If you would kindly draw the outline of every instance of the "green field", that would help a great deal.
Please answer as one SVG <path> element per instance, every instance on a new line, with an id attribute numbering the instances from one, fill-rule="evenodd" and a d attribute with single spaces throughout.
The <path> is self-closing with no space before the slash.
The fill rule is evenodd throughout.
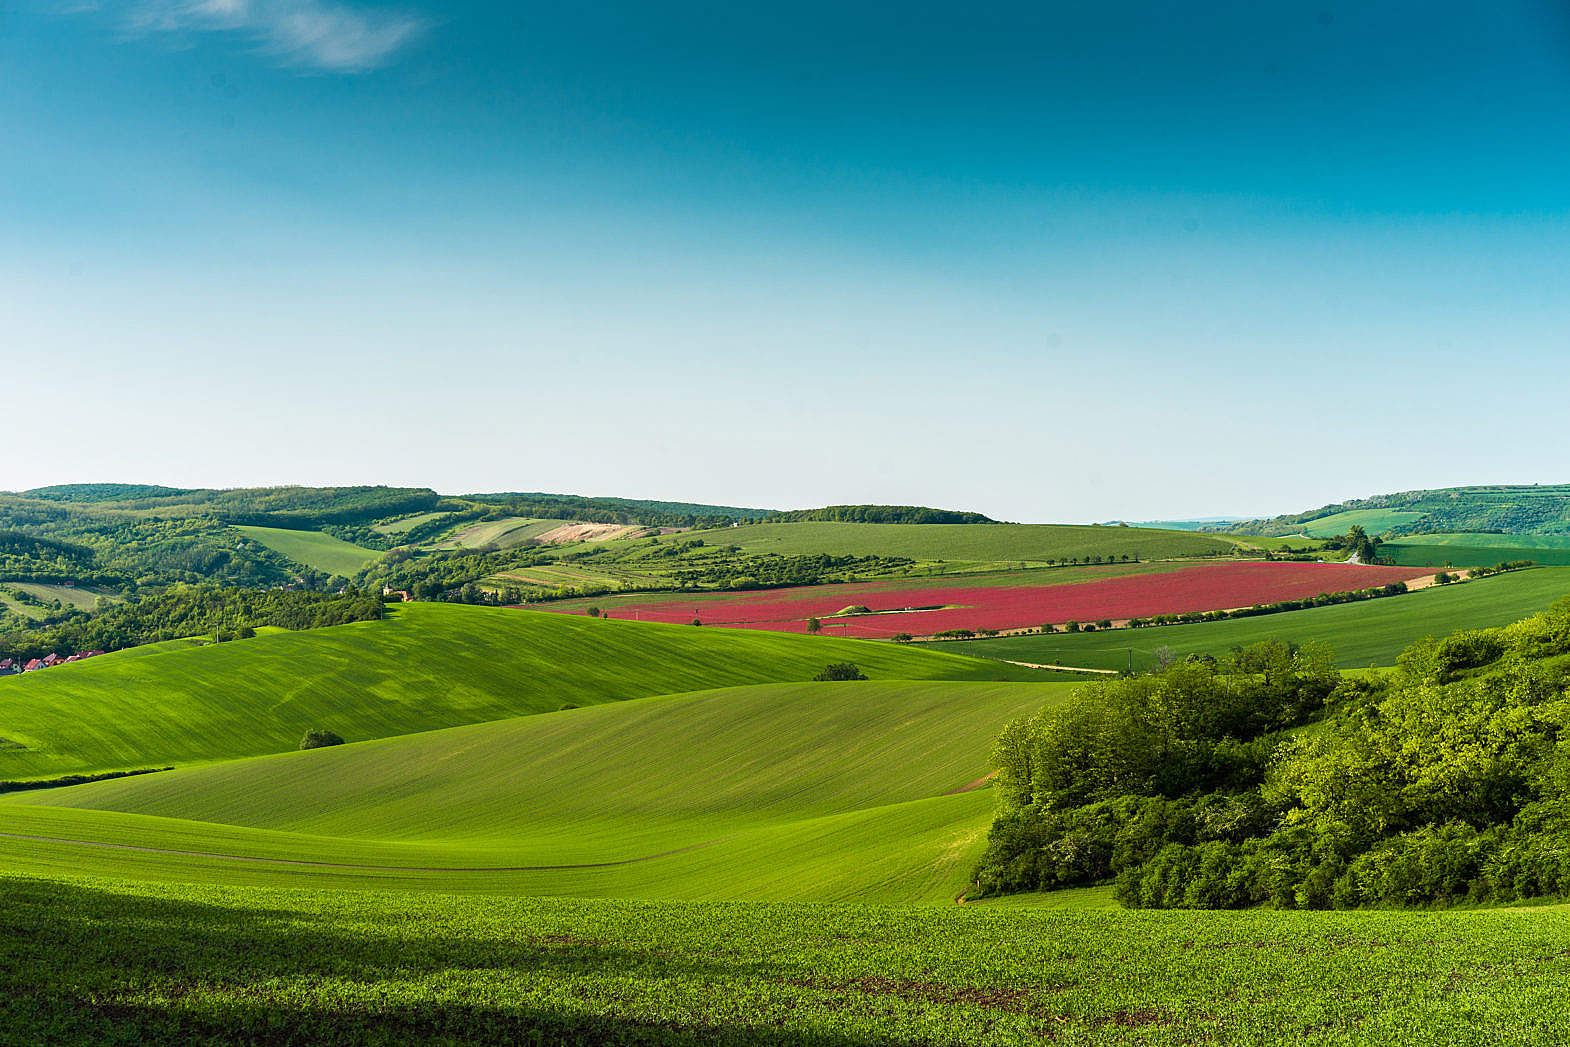
<path id="1" fill-rule="evenodd" d="M 485 546 L 494 546 L 500 549 L 510 549 L 521 545 L 530 540 L 564 525 L 568 521 L 553 519 L 512 518 L 475 524 L 455 532 L 439 544 L 439 548 L 477 548 Z"/>
<path id="2" fill-rule="evenodd" d="M 307 728 L 328 728 L 353 741 L 556 710 L 566 702 L 582 705 L 726 685 L 807 680 L 829 662 L 854 661 L 875 679 L 1030 679 L 1033 675 L 987 662 L 869 642 L 619 621 L 457 605 L 415 603 L 394 606 L 384 619 L 136 657 L 110 656 L 55 670 L 0 680 L 0 736 L 27 747 L 0 749 L 0 780 L 228 759 L 293 749 Z"/>
<path id="3" fill-rule="evenodd" d="M 1470 548 L 1498 548 L 1552 550 L 1570 550 L 1570 535 L 1561 534 L 1549 535 L 1481 533 L 1472 532 L 1468 533 L 1443 533 L 1408 535 L 1403 536 L 1398 540 L 1403 543 L 1433 546 L 1448 546 Z"/>
<path id="4" fill-rule="evenodd" d="M 1347 533 L 1351 526 L 1360 525 L 1371 535 L 1381 534 L 1408 522 L 1421 518 L 1424 513 L 1382 508 L 1350 510 L 1312 520 L 1301 526 L 1302 533 L 1314 537 L 1328 537 Z"/>
<path id="5" fill-rule="evenodd" d="M 682 537 L 699 538 L 711 545 L 735 545 L 748 554 L 894 556 L 927 561 L 956 561 L 988 565 L 1022 563 L 1037 564 L 1069 558 L 1129 555 L 1143 559 L 1229 554 L 1237 549 L 1236 539 L 1190 532 L 1109 526 L 1026 524 L 939 524 L 915 525 L 819 522 L 750 525 L 690 533 Z"/>
<path id="6" fill-rule="evenodd" d="M 322 532 L 255 526 L 238 526 L 239 530 L 249 537 L 292 561 L 330 575 L 351 576 L 381 555 L 377 551 L 357 546 Z"/>
<path id="7" fill-rule="evenodd" d="M 332 869 L 31 841 L 14 843 L 13 868 L 45 871 L 62 862 L 79 871 L 232 882 L 331 883 L 354 880 L 446 890 L 689 898 L 845 899 L 949 903 L 966 885 L 992 813 L 986 790 L 962 791 L 985 776 L 991 740 L 1006 721 L 1064 696 L 1073 684 L 944 682 L 761 685 L 626 702 L 60 789 L 14 794 L 0 800 L 7 832 L 215 854 L 336 863 Z"/>
<path id="8" fill-rule="evenodd" d="M 440 510 L 421 513 L 389 522 L 373 525 L 372 529 L 378 533 L 393 536 L 404 534 L 415 527 L 435 519 L 450 515 L 447 510 Z"/>
<path id="9" fill-rule="evenodd" d="M 64 876 L 54 881 L 0 877 L 0 1022 L 9 1043 L 198 1043 L 651 1045 L 754 1044 L 769 1047 L 995 1047 L 1020 1044 L 1283 1044 L 1451 1047 L 1564 1043 L 1570 1034 L 1564 965 L 1570 913 L 1555 909 L 1420 913 L 1042 911 L 961 906 L 921 910 L 850 906 L 451 897 L 422 893 L 291 890 L 88 881 Z"/>
<path id="10" fill-rule="evenodd" d="M 24 620 L 39 620 L 54 612 L 50 609 L 36 604 L 24 603 L 3 588 L 0 588 L 0 610 L 13 614 Z"/>
<path id="11" fill-rule="evenodd" d="M 82 586 L 73 586 L 26 582 L 8 582 L 3 584 L 10 588 L 20 590 L 36 598 L 45 602 L 59 600 L 67 606 L 79 610 L 91 611 L 96 607 L 98 598 L 103 595 L 113 601 L 119 600 L 117 594 L 105 589 Z"/>
<path id="12" fill-rule="evenodd" d="M 1219 622 L 1073 634 L 1036 635 L 928 644 L 939 649 L 1030 663 L 1109 669 L 1127 669 L 1131 656 L 1135 669 L 1150 669 L 1155 663 L 1154 650 L 1165 646 L 1181 657 L 1191 653 L 1224 654 L 1233 647 L 1271 638 L 1330 643 L 1343 667 L 1391 665 L 1406 646 L 1427 635 L 1443 635 L 1459 629 L 1503 625 L 1545 609 L 1570 593 L 1570 569 L 1536 568 L 1390 598 Z"/>
<path id="13" fill-rule="evenodd" d="M 1511 546 L 1487 546 L 1463 544 L 1425 544 L 1421 541 L 1387 542 L 1379 547 L 1379 557 L 1404 566 L 1440 567 L 1449 566 L 1459 567 L 1492 566 L 1500 563 L 1530 560 L 1543 565 L 1561 566 L 1570 565 L 1570 548 Z M 1517 536 L 1488 536 L 1509 541 Z"/>

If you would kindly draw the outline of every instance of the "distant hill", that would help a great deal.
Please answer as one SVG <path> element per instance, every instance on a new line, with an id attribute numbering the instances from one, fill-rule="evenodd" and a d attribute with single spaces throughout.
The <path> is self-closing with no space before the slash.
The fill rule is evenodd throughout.
<path id="1" fill-rule="evenodd" d="M 1275 535 L 1302 534 L 1319 537 L 1345 532 L 1352 524 L 1360 525 L 1371 534 L 1404 535 L 1459 532 L 1531 535 L 1570 534 L 1570 485 L 1492 485 L 1401 492 L 1352 500 L 1301 513 L 1251 521 L 1212 529 L 1247 535 Z"/>
<path id="2" fill-rule="evenodd" d="M 1243 522 L 1243 517 L 1231 516 L 1176 520 L 1158 520 L 1136 521 L 1115 520 L 1107 522 L 1101 526 L 1123 526 L 1152 529 L 1194 531 L 1226 529 L 1232 525 Z"/>
<path id="3" fill-rule="evenodd" d="M 770 523 L 793 522 L 834 522 L 920 524 L 986 524 L 998 522 L 980 513 L 938 509 L 917 506 L 853 505 L 839 505 L 817 509 L 797 510 L 770 514 L 765 521 Z"/>

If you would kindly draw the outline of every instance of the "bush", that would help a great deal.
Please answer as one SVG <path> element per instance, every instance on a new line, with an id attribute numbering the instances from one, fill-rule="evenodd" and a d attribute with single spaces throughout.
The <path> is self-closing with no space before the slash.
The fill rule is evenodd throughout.
<path id="1" fill-rule="evenodd" d="M 838 663 L 829 665 L 812 679 L 817 682 L 834 681 L 866 680 L 867 678 L 854 663 Z"/>
<path id="2" fill-rule="evenodd" d="M 344 739 L 335 733 L 330 731 L 319 729 L 313 729 L 306 732 L 299 746 L 300 751 L 344 744 Z"/>

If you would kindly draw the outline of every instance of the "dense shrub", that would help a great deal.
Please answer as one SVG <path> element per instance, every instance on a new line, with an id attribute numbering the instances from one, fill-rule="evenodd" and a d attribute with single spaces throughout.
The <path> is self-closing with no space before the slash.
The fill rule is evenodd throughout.
<path id="1" fill-rule="evenodd" d="M 1081 688 L 1066 704 L 1006 725 L 993 752 L 1000 809 L 976 876 L 982 894 L 1110 882 L 1124 905 L 1167 908 L 1427 906 L 1469 902 L 1492 903 L 1570 894 L 1570 686 L 1570 600 L 1552 610 L 1502 629 L 1472 630 L 1412 645 L 1391 677 L 1342 681 L 1324 651 L 1275 643 L 1236 651 L 1225 663 L 1175 662 L 1159 673 Z"/>
<path id="2" fill-rule="evenodd" d="M 344 744 L 344 739 L 335 733 L 330 731 L 319 729 L 313 729 L 306 732 L 299 746 L 300 750 L 307 750 Z"/>
<path id="3" fill-rule="evenodd" d="M 867 680 L 867 678 L 854 663 L 835 663 L 827 666 L 824 670 L 812 678 L 815 682 Z"/>

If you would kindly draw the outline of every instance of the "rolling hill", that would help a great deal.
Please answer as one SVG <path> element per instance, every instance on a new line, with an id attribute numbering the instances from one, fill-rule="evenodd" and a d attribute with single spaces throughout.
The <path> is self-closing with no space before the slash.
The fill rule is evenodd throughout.
<path id="1" fill-rule="evenodd" d="M 153 874 L 202 879 L 238 875 L 257 882 L 311 882 L 321 862 L 320 877 L 363 876 L 370 882 L 445 889 L 665 897 L 876 898 L 905 901 L 948 901 L 965 886 L 991 814 L 990 796 L 973 788 L 986 773 L 989 744 L 1004 722 L 1063 697 L 1073 684 L 941 682 L 774 684 L 651 698 L 6 797 L 0 803 L 8 833 L 204 853 L 124 855 L 102 847 L 10 840 L 21 865 L 74 854 L 83 864 L 111 863 L 123 872 L 150 860 Z M 244 861 L 215 855 L 284 859 L 285 863 Z"/>
<path id="2" fill-rule="evenodd" d="M 980 660 L 859 641 L 773 635 L 441 604 L 396 605 L 385 619 L 132 657 L 121 653 L 0 682 L 0 780 L 221 760 L 293 749 L 307 728 L 328 728 L 351 740 L 390 736 L 616 700 L 726 685 L 807 680 L 830 662 L 855 661 L 873 679 L 1030 679 L 1031 673 Z"/>
<path id="3" fill-rule="evenodd" d="M 1352 500 L 1299 513 L 1229 525 L 1224 530 L 1239 534 L 1283 535 L 1300 533 L 1321 536 L 1343 532 L 1354 523 L 1362 526 L 1371 534 L 1386 533 L 1404 535 L 1431 532 L 1494 532 L 1502 534 L 1570 534 L 1570 485 L 1488 485 L 1402 492 Z"/>

